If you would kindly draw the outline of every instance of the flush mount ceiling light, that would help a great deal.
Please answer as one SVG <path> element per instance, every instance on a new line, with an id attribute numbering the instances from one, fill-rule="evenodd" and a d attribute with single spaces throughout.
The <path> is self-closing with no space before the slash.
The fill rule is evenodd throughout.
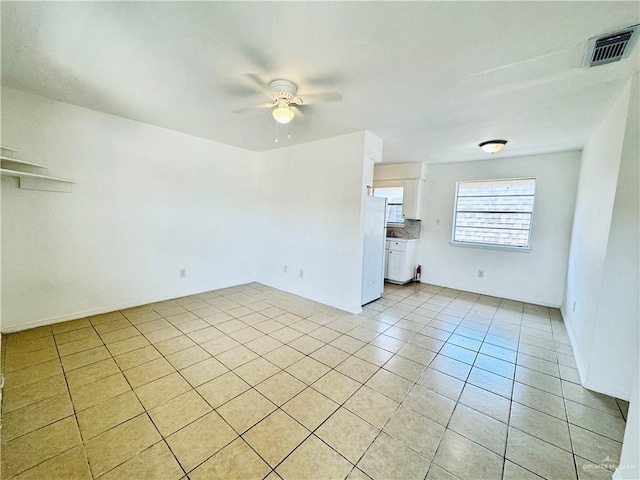
<path id="1" fill-rule="evenodd" d="M 484 152 L 492 154 L 500 151 L 503 149 L 507 142 L 506 140 L 491 140 L 480 143 L 479 146 Z"/>
<path id="2" fill-rule="evenodd" d="M 294 111 L 289 105 L 288 101 L 283 99 L 283 100 L 278 101 L 277 107 L 272 111 L 272 115 L 277 122 L 281 124 L 286 124 L 290 122 L 294 117 Z"/>

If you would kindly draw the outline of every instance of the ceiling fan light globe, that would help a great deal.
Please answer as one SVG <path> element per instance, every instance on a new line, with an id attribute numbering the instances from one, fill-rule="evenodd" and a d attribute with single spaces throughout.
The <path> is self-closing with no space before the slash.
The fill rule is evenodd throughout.
<path id="1" fill-rule="evenodd" d="M 274 118 L 278 123 L 282 124 L 286 124 L 290 122 L 294 117 L 294 113 L 292 109 L 288 107 L 278 107 L 273 110 L 272 114 Z"/>
<path id="2" fill-rule="evenodd" d="M 492 140 L 479 144 L 480 148 L 485 152 L 490 154 L 497 153 L 503 149 L 507 142 L 506 140 Z"/>

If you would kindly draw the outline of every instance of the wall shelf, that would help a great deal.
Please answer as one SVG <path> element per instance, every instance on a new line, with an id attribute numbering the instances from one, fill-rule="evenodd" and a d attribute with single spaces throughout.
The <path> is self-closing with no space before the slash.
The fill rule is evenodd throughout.
<path id="1" fill-rule="evenodd" d="M 71 180 L 42 174 L 29 172 L 22 170 L 16 169 L 24 166 L 44 169 L 48 168 L 44 165 L 15 158 L 11 156 L 0 155 L 0 160 L 2 163 L 2 168 L 0 168 L 0 175 L 14 177 L 19 179 L 19 187 L 22 189 L 61 192 L 71 192 L 72 185 L 76 182 Z M 6 146 L 0 146 L 1 150 L 17 154 L 17 150 Z M 4 168 L 5 164 L 12 164 L 14 168 Z"/>

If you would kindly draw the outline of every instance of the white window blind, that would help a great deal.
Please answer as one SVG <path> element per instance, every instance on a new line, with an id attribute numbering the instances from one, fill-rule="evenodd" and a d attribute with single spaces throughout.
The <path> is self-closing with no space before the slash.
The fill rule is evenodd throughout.
<path id="1" fill-rule="evenodd" d="M 535 191 L 535 178 L 525 178 L 523 179 L 513 179 L 461 182 L 457 182 L 452 238 L 452 243 L 514 247 L 528 249 L 530 244 L 531 228 Z"/>

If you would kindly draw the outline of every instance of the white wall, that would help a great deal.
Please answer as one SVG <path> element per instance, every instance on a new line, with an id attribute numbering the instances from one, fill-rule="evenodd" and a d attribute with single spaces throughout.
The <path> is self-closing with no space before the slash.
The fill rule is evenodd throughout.
<path id="1" fill-rule="evenodd" d="M 583 150 L 582 160 L 566 282 L 566 294 L 562 312 L 568 329 L 582 382 L 585 387 L 620 398 L 629 399 L 634 358 L 638 347 L 638 170 L 637 119 L 627 125 L 627 113 L 629 109 L 631 84 L 627 84 L 624 90 L 614 102 L 601 123 L 592 134 Z"/>
<path id="2" fill-rule="evenodd" d="M 9 331 L 212 289 L 255 280 L 253 215 L 256 196 L 256 154 L 203 139 L 3 88 L 2 93 L 2 143 L 20 150 L 22 158 L 49 165 L 49 174 L 76 180 L 72 193 L 55 193 L 19 189 L 16 178 L 2 177 L 2 329 Z M 187 268 L 187 278 L 179 278 L 180 268 Z"/>
<path id="3" fill-rule="evenodd" d="M 365 131 L 261 153 L 258 167 L 258 192 L 259 202 L 257 213 L 260 240 L 258 282 L 352 312 L 360 311 L 360 300 L 363 244 L 362 209 L 367 184 L 371 184 L 373 177 L 373 163 L 367 154 L 368 135 Z"/>
<path id="4" fill-rule="evenodd" d="M 536 156 L 496 159 L 481 161 L 429 165 L 423 198 L 422 219 L 423 228 L 419 245 L 418 262 L 422 267 L 422 281 L 428 283 L 543 305 L 560 306 L 562 301 L 580 157 L 579 152 L 563 152 Z M 537 177 L 530 252 L 493 248 L 486 248 L 451 245 L 451 237 L 456 181 L 479 180 L 523 177 Z M 477 271 L 484 270 L 484 278 L 478 278 Z"/>

